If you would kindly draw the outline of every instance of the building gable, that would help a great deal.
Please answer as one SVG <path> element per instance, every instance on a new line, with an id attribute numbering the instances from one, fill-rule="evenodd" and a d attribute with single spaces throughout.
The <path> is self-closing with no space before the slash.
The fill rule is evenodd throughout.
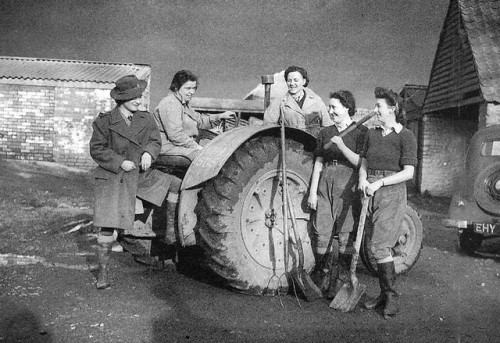
<path id="1" fill-rule="evenodd" d="M 428 113 L 443 109 L 464 106 L 484 101 L 493 102 L 500 102 L 500 2 L 496 0 L 451 0 L 440 37 L 430 77 L 429 86 L 424 105 L 424 113 Z"/>

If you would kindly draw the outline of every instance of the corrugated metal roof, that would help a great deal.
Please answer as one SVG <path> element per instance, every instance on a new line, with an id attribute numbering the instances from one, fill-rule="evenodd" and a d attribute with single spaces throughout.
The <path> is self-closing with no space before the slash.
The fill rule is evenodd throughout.
<path id="1" fill-rule="evenodd" d="M 494 102 L 500 102 L 500 2 L 496 0 L 451 0 L 441 34 L 430 77 L 429 86 L 424 105 L 424 113 L 428 113 L 436 110 L 461 106 L 483 101 Z"/>
<path id="2" fill-rule="evenodd" d="M 104 83 L 112 83 L 122 76 L 134 74 L 141 79 L 146 79 L 150 73 L 150 66 L 139 64 L 129 64 L 83 61 L 34 58 L 0 56 L 0 79 L 40 80 L 67 81 Z"/>

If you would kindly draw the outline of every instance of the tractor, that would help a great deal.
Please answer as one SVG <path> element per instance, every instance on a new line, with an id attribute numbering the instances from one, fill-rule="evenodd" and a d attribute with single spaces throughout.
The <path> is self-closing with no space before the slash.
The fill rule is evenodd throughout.
<path id="1" fill-rule="evenodd" d="M 193 246 L 201 247 L 204 253 L 203 262 L 224 280 L 229 287 L 239 292 L 256 295 L 273 294 L 288 287 L 285 271 L 283 219 L 282 203 L 280 125 L 248 125 L 248 120 L 237 118 L 227 130 L 213 137 L 184 173 L 179 202 L 178 229 L 177 236 L 181 249 Z M 301 239 L 304 253 L 304 269 L 311 270 L 314 266 L 310 221 L 311 213 L 307 205 L 308 187 L 313 167 L 316 138 L 310 133 L 296 128 L 286 127 L 286 145 L 287 185 L 296 219 L 298 235 Z M 419 257 L 423 233 L 422 225 L 416 212 L 408 205 L 398 245 L 395 249 L 396 272 L 404 273 L 411 269 Z M 217 110 L 232 110 L 239 113 L 255 109 L 258 103 L 262 114 L 262 101 L 252 100 L 219 101 Z M 136 219 L 136 237 L 154 237 L 153 211 L 146 212 L 146 218 Z M 368 248 L 370 234 L 368 230 L 360 253 L 362 260 L 368 270 L 376 274 L 376 264 Z M 295 243 L 295 248 L 289 251 L 289 267 L 297 262 L 298 251 Z M 213 105 L 216 101 L 208 98 L 205 102 Z M 270 101 L 265 99 L 264 105 Z"/>

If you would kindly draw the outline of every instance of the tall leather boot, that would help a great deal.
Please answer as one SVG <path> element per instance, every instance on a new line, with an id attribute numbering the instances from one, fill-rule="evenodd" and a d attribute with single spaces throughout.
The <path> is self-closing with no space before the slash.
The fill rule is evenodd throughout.
<path id="1" fill-rule="evenodd" d="M 111 286 L 108 279 L 108 264 L 111 250 L 112 246 L 112 242 L 99 242 L 99 246 L 97 250 L 98 254 L 98 273 L 96 285 L 97 289 L 105 289 Z"/>
<path id="2" fill-rule="evenodd" d="M 166 206 L 166 227 L 165 236 L 164 240 L 167 245 L 174 244 L 176 241 L 177 225 L 177 207 L 178 203 L 176 202 L 167 201 Z"/>
<path id="3" fill-rule="evenodd" d="M 350 281 L 350 267 L 352 259 L 352 254 L 338 253 L 338 260 L 336 273 L 333 279 L 331 280 L 330 285 L 326 294 L 327 299 L 333 299 L 345 283 Z"/>
<path id="4" fill-rule="evenodd" d="M 317 286 L 321 289 L 325 278 L 328 274 L 329 270 L 328 265 L 328 260 L 329 256 L 326 254 L 314 253 L 315 259 L 315 266 L 313 270 L 310 275 L 312 280 L 316 286 Z"/>
<path id="5" fill-rule="evenodd" d="M 379 285 L 381 290 L 379 295 L 375 298 L 373 298 L 365 302 L 364 301 L 363 307 L 367 309 L 377 309 L 383 306 L 385 306 L 386 300 L 384 277 L 382 275 L 383 271 L 383 267 L 380 267 L 381 264 L 377 264 L 378 270 Z"/>
<path id="6" fill-rule="evenodd" d="M 176 247 L 178 229 L 177 228 L 177 207 L 178 203 L 166 200 L 166 221 L 165 236 L 160 239 L 164 246 L 161 250 L 162 250 L 158 257 L 156 269 L 164 270 L 165 269 L 169 271 L 175 272 L 177 268 L 176 269 L 177 255 L 177 245 Z"/>
<path id="7" fill-rule="evenodd" d="M 396 274 L 394 261 L 384 263 L 378 265 L 379 274 L 382 270 L 383 271 L 381 274 L 383 279 L 384 287 L 385 303 L 383 309 L 383 313 L 384 317 L 391 317 L 396 315 L 399 311 L 399 305 L 398 294 L 395 288 L 396 278 Z"/>
<path id="8" fill-rule="evenodd" d="M 394 261 L 383 263 L 377 264 L 381 293 L 376 299 L 370 300 L 364 303 L 364 308 L 370 309 L 383 308 L 383 314 L 386 318 L 397 314 L 399 310 L 398 295 L 395 288 L 396 275 Z"/>

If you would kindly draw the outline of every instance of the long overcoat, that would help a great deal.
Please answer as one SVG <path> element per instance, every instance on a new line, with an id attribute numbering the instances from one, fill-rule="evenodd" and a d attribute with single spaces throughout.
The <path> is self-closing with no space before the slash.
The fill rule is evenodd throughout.
<path id="1" fill-rule="evenodd" d="M 133 227 L 136 196 L 154 204 L 160 207 L 168 191 L 172 177 L 157 170 L 151 169 L 145 172 L 140 169 L 141 156 L 144 152 L 148 152 L 154 161 L 160 152 L 161 146 L 161 141 L 158 129 L 152 115 L 147 112 L 136 112 L 129 127 L 116 106 L 111 112 L 101 113 L 93 123 L 93 132 L 90 142 L 90 153 L 93 159 L 99 165 L 95 170 L 94 226 L 107 227 L 129 230 Z M 135 162 L 137 168 L 133 171 L 125 172 L 120 166 L 125 159 Z"/>

